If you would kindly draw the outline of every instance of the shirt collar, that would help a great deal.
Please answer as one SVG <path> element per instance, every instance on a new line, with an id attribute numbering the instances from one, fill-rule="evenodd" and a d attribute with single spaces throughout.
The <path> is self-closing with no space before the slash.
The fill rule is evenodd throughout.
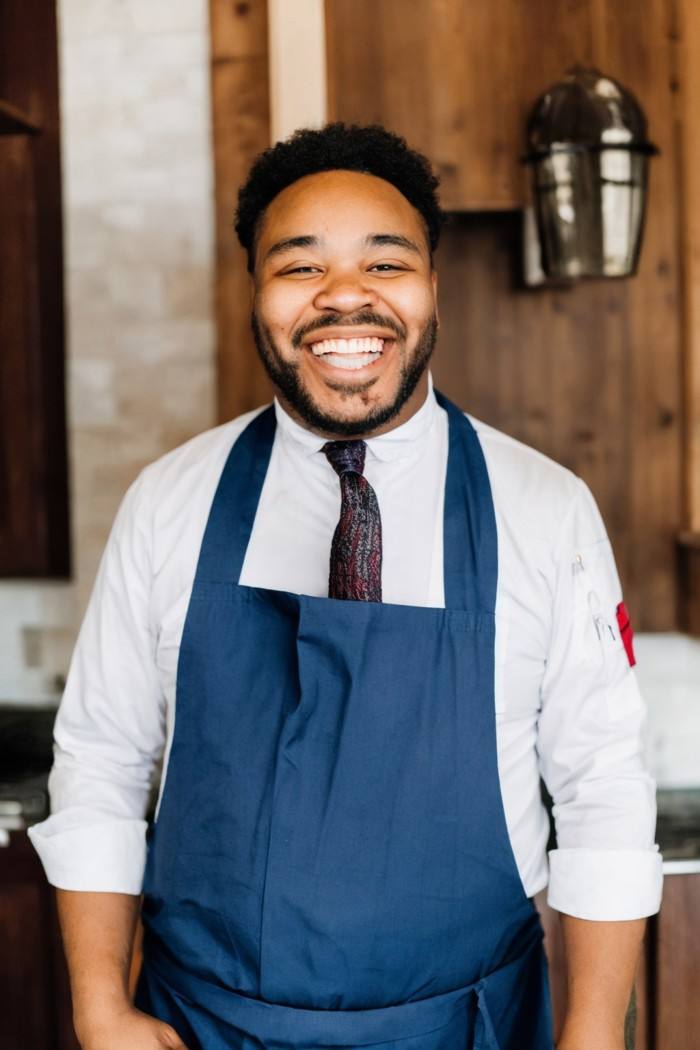
<path id="1" fill-rule="evenodd" d="M 366 440 L 368 454 L 381 461 L 389 461 L 407 456 L 422 442 L 435 420 L 438 407 L 434 392 L 432 376 L 429 370 L 428 375 L 428 394 L 421 408 L 406 422 L 383 434 Z M 283 441 L 292 441 L 304 455 L 309 456 L 319 453 L 327 440 L 294 420 L 275 397 L 274 406 L 278 431 Z"/>

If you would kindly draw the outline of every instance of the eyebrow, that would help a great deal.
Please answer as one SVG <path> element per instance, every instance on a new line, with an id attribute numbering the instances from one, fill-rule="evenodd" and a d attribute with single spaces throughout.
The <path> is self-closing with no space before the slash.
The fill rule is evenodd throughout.
<path id="1" fill-rule="evenodd" d="M 414 241 L 400 234 L 388 233 L 373 233 L 366 236 L 361 245 L 366 248 L 385 246 L 393 246 L 400 247 L 420 255 L 420 249 Z M 264 257 L 263 262 L 274 256 L 299 248 L 319 248 L 324 240 L 313 235 L 302 235 L 281 240 L 271 246 Z"/>

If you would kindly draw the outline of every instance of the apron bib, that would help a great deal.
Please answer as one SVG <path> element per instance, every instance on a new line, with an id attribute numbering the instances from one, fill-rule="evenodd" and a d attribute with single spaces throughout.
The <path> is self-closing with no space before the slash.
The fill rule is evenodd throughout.
<path id="1" fill-rule="evenodd" d="M 508 836 L 498 777 L 494 698 L 494 655 L 497 537 L 489 480 L 478 437 L 466 416 L 439 394 L 450 421 L 444 523 L 445 609 L 326 599 L 243 586 L 238 583 L 272 449 L 276 424 L 272 406 L 256 417 L 235 442 L 221 476 L 203 539 L 179 654 L 175 727 L 157 822 L 151 830 L 144 888 L 144 960 L 136 1005 L 173 1025 L 191 1050 L 305 1050 L 338 1047 L 380 1047 L 384 1050 L 550 1050 L 552 1043 L 547 979 L 539 916 L 524 892 Z"/>

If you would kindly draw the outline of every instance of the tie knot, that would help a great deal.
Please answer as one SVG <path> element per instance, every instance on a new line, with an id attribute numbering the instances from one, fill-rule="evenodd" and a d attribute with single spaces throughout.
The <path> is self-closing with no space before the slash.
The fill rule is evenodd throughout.
<path id="1" fill-rule="evenodd" d="M 363 440 L 352 440 L 350 441 L 339 441 L 327 442 L 322 448 L 329 462 L 339 476 L 349 472 L 354 472 L 358 474 L 362 474 L 364 467 L 366 446 Z"/>

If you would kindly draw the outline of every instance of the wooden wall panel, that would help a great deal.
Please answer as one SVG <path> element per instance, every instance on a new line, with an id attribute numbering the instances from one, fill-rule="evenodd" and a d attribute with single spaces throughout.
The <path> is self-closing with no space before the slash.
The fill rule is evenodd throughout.
<path id="1" fill-rule="evenodd" d="M 686 525 L 689 531 L 700 534 L 700 180 L 697 175 L 700 170 L 700 8 L 695 0 L 677 0 L 678 7 L 679 61 L 679 132 L 681 163 L 680 178 L 680 195 L 682 211 L 682 252 L 684 271 L 684 339 L 686 368 L 685 380 L 687 420 L 686 431 Z"/>
<path id="2" fill-rule="evenodd" d="M 697 932 L 700 922 L 700 878 L 696 875 L 674 875 L 665 880 L 663 907 L 656 921 L 658 930 L 656 967 L 657 979 L 656 991 L 655 1050 L 691 1050 L 700 1043 L 700 997 L 698 993 L 698 943 Z"/>
<path id="3" fill-rule="evenodd" d="M 519 206 L 525 194 L 524 172 L 517 160 L 522 146 L 525 117 L 535 96 L 562 73 L 561 56 L 575 54 L 580 61 L 590 61 L 593 51 L 590 3 L 549 0 L 496 0 L 479 4 L 461 0 L 389 0 L 326 0 L 328 91 L 328 118 L 381 123 L 404 135 L 429 156 L 442 179 L 444 205 L 451 209 L 507 209 Z"/>
<path id="4" fill-rule="evenodd" d="M 676 0 L 678 24 L 678 138 L 681 158 L 679 188 L 681 215 L 683 280 L 684 354 L 685 367 L 684 376 L 686 422 L 684 447 L 685 485 L 684 531 L 680 563 L 683 594 L 682 628 L 700 637 L 700 184 L 698 177 L 700 161 L 700 10 L 694 0 Z"/>
<path id="5" fill-rule="evenodd" d="M 68 483 L 64 394 L 63 270 L 57 50 L 55 4 L 44 0 L 28 0 L 21 4 L 0 4 L 0 281 L 0 475 L 0 502 L 5 496 L 9 505 L 0 508 L 0 575 L 10 577 L 64 577 L 69 574 Z"/>
<path id="6" fill-rule="evenodd" d="M 400 0 L 326 0 L 330 119 L 377 120 L 405 135 L 411 144 L 426 152 L 443 178 L 444 204 L 458 211 L 437 256 L 442 326 L 433 372 L 446 393 L 475 414 L 571 467 L 590 484 L 608 525 L 636 629 L 667 630 L 679 626 L 676 541 L 682 522 L 681 433 L 682 413 L 678 161 L 674 121 L 673 14 L 669 0 L 643 0 L 632 6 L 620 0 L 580 0 L 576 2 L 494 0 L 488 5 L 473 5 L 464 0 L 417 0 L 407 12 Z M 494 214 L 490 207 L 515 208 L 526 201 L 519 161 L 527 112 L 538 94 L 576 62 L 597 65 L 633 89 L 648 114 L 651 136 L 663 152 L 652 164 L 648 217 L 639 273 L 633 279 L 584 282 L 569 289 L 524 290 L 520 281 L 519 213 Z M 428 43 L 430 24 L 441 44 Z"/>
<path id="7" fill-rule="evenodd" d="M 270 400 L 271 390 L 255 349 L 250 327 L 250 305 L 245 253 L 240 248 L 233 226 L 238 189 L 246 177 L 253 157 L 270 145 L 266 0 L 233 3 L 228 0 L 210 0 L 212 109 L 215 177 L 217 354 L 218 358 L 218 418 L 222 422 Z"/>

